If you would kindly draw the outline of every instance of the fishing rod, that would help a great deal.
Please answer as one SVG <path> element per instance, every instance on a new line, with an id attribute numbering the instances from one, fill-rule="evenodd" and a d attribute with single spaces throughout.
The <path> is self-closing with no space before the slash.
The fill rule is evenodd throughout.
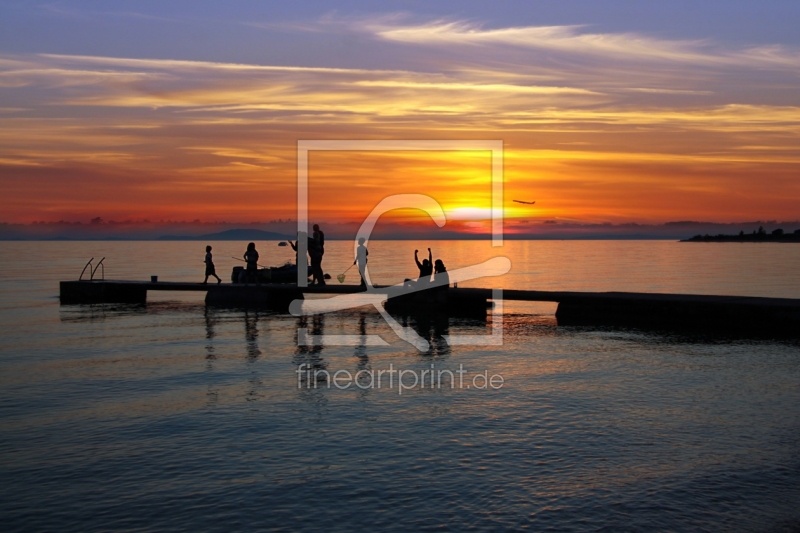
<path id="1" fill-rule="evenodd" d="M 247 261 L 243 260 L 243 259 L 231 256 L 231 258 L 239 261 L 247 263 Z M 256 265 L 262 268 L 270 268 L 263 265 L 258 264 Z"/>

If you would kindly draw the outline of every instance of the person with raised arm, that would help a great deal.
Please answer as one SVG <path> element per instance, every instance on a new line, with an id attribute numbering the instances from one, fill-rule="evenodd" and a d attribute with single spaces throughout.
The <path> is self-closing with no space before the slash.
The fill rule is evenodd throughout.
<path id="1" fill-rule="evenodd" d="M 420 262 L 418 258 L 418 250 L 415 250 L 414 255 L 415 262 L 419 270 L 419 274 L 418 281 L 430 281 L 430 278 L 433 272 L 433 264 L 431 248 L 428 247 L 429 257 Z"/>

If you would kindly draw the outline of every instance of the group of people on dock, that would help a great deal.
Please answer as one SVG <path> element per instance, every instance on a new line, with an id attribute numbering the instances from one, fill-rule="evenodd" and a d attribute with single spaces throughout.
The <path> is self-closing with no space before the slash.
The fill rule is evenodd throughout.
<path id="1" fill-rule="evenodd" d="M 430 284 L 435 287 L 440 288 L 445 288 L 449 287 L 449 275 L 445 266 L 441 259 L 437 259 L 433 261 L 431 248 L 428 248 L 428 258 L 424 258 L 421 263 L 418 256 L 419 250 L 414 250 L 414 259 L 420 274 L 416 280 L 406 279 L 405 286 L 419 285 L 421 283 Z"/>
<path id="2" fill-rule="evenodd" d="M 419 250 L 414 250 L 414 260 L 419 271 L 418 279 L 405 279 L 403 286 L 421 288 L 419 284 L 429 284 L 433 287 L 444 288 L 449 287 L 449 275 L 442 259 L 433 260 L 431 248 L 428 248 L 428 257 L 419 261 Z M 313 224 L 313 234 L 307 237 L 307 251 L 310 261 L 312 285 L 324 286 L 326 277 L 322 269 L 322 262 L 325 251 L 325 236 L 318 224 Z M 247 282 L 258 282 L 259 255 L 255 243 L 249 242 L 242 259 L 246 263 L 245 278 Z M 361 278 L 360 285 L 366 288 L 367 283 L 366 271 L 369 252 L 367 248 L 365 239 L 361 237 L 356 252 L 356 257 L 352 265 L 357 265 Z M 222 281 L 216 273 L 215 266 L 213 262 L 212 247 L 206 245 L 205 266 L 205 279 L 202 284 L 207 284 L 209 276 L 216 278 L 218 285 Z M 288 243 L 295 252 L 295 264 L 299 266 L 299 241 L 293 241 L 289 240 Z"/>

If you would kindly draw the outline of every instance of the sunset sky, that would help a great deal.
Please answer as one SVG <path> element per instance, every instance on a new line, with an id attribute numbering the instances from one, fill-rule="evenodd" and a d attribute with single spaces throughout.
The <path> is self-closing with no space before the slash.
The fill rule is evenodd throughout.
<path id="1" fill-rule="evenodd" d="M 131 219 L 252 222 L 296 217 L 296 141 L 310 139 L 488 139 L 504 141 L 507 228 L 552 221 L 657 223 L 678 220 L 733 221 L 800 219 L 800 1 L 583 1 L 453 2 L 173 2 L 5 1 L 0 10 L 0 221 Z M 311 219 L 333 223 L 359 221 L 386 195 L 403 192 L 429 194 L 439 201 L 452 222 L 477 229 L 490 203 L 490 156 L 483 152 L 317 152 L 309 157 Z M 532 208 L 510 202 L 514 198 L 538 202 Z"/>

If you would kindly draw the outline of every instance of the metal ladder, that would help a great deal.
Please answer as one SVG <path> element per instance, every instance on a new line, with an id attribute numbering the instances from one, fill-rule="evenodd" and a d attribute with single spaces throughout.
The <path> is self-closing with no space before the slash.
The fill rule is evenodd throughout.
<path id="1" fill-rule="evenodd" d="M 103 262 L 105 258 L 104 256 L 95 266 L 92 263 L 94 259 L 93 256 L 87 263 L 84 267 L 79 277 L 79 281 L 83 281 L 83 276 L 87 268 L 89 268 L 90 274 L 89 281 L 93 281 L 95 275 L 98 268 L 101 268 L 101 276 L 100 280 L 104 280 L 104 266 Z"/>

